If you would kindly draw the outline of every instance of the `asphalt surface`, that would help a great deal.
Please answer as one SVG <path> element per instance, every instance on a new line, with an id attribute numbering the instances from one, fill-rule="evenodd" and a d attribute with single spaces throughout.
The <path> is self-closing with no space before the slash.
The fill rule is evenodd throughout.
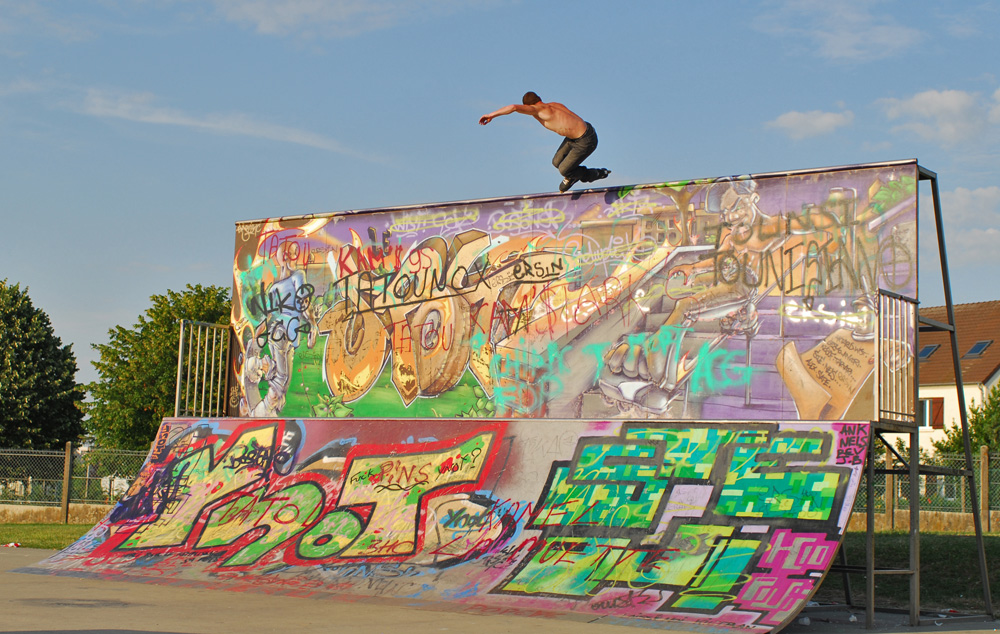
<path id="1" fill-rule="evenodd" d="M 283 634 L 336 633 L 399 633 L 460 632 L 464 634 L 490 634 L 540 631 L 549 634 L 633 634 L 646 628 L 617 626 L 562 619 L 544 619 L 506 614 L 473 614 L 421 609 L 377 603 L 357 603 L 117 581 L 18 573 L 13 570 L 34 565 L 56 551 L 16 548 L 0 548 L 0 632 L 194 634 L 240 634 L 279 632 Z M 807 608 L 782 634 L 817 634 L 878 632 L 884 634 L 928 632 L 995 632 L 1000 628 L 1000 622 L 983 620 L 975 622 L 929 616 L 926 624 L 910 628 L 906 615 L 877 612 L 875 630 L 866 630 L 864 611 L 849 612 L 843 609 Z"/>

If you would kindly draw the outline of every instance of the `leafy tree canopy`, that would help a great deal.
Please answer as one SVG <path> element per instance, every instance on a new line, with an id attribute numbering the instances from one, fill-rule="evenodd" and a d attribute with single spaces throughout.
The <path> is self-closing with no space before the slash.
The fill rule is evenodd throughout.
<path id="1" fill-rule="evenodd" d="M 100 447 L 147 450 L 154 437 L 162 419 L 174 414 L 180 320 L 190 320 L 227 325 L 230 315 L 230 289 L 214 286 L 188 285 L 183 292 L 167 291 L 165 295 L 151 296 L 152 306 L 143 313 L 132 328 L 117 326 L 109 331 L 109 343 L 93 345 L 101 360 L 92 362 L 101 378 L 87 386 L 94 400 L 88 407 L 87 429 Z"/>
<path id="2" fill-rule="evenodd" d="M 77 441 L 83 431 L 81 403 L 85 391 L 76 381 L 77 363 L 70 345 L 63 345 L 60 338 L 56 336 L 46 313 L 34 307 L 26 291 L 17 284 L 11 285 L 5 279 L 0 281 L 0 448 L 49 449 L 59 448 L 68 441 Z"/>
<path id="3" fill-rule="evenodd" d="M 1000 451 L 1000 384 L 993 387 L 987 395 L 983 403 L 977 405 L 973 399 L 968 410 L 968 418 L 971 446 L 974 453 L 978 453 L 979 447 L 986 445 L 993 452 Z M 964 453 L 964 447 L 961 426 L 954 424 L 944 430 L 946 435 L 943 440 L 931 442 L 937 452 L 946 453 Z"/>

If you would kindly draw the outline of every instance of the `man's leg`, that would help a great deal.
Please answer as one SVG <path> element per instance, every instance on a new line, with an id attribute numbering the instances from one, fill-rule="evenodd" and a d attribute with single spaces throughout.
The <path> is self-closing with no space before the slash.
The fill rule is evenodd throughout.
<path id="1" fill-rule="evenodd" d="M 552 164 L 564 178 L 568 179 L 579 180 L 575 176 L 575 172 L 579 170 L 579 163 L 582 159 L 573 160 L 570 156 L 574 149 L 571 139 L 564 139 L 557 150 L 552 160 Z"/>
<path id="2" fill-rule="evenodd" d="M 574 175 L 581 170 L 578 164 L 581 158 L 574 162 L 569 155 L 574 152 L 574 141 L 567 138 L 560 144 L 553 158 L 553 164 L 564 178 L 558 188 L 560 192 L 566 192 L 579 180 L 579 176 Z"/>
<path id="3" fill-rule="evenodd" d="M 580 164 L 597 148 L 597 136 L 590 128 L 586 134 L 578 139 L 565 139 L 557 150 L 553 158 L 553 164 L 564 178 L 569 180 L 589 182 L 594 180 L 589 172 L 597 170 L 590 170 Z"/>
<path id="4" fill-rule="evenodd" d="M 577 139 L 565 139 L 558 149 L 553 159 L 553 164 L 565 178 L 558 189 L 565 193 L 576 181 L 591 182 L 605 178 L 610 174 L 610 170 L 602 168 L 588 168 L 580 164 L 597 148 L 598 140 L 595 130 L 588 124 L 587 132 L 581 137 Z"/>

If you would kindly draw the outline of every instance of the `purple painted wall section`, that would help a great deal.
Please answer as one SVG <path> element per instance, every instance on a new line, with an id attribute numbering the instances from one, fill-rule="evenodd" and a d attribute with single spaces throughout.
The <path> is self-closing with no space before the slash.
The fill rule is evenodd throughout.
<path id="1" fill-rule="evenodd" d="M 904 162 L 807 173 L 702 180 L 604 190 L 238 223 L 234 261 L 234 327 L 238 340 L 231 366 L 231 414 L 252 417 L 419 417 L 644 419 L 653 420 L 869 420 L 875 418 L 875 369 L 879 352 L 874 340 L 878 288 L 916 297 L 916 162 Z M 912 328 L 893 349 L 893 371 L 912 371 Z"/>
<path id="2" fill-rule="evenodd" d="M 26 572 L 72 575 L 324 597 L 346 601 L 390 601 L 416 607 L 587 620 L 696 632 L 768 632 L 790 621 L 817 588 L 842 537 L 861 476 L 869 432 L 868 423 L 820 422 L 705 422 L 466 420 L 349 420 L 167 419 L 136 481 L 111 514 L 74 545 Z"/>

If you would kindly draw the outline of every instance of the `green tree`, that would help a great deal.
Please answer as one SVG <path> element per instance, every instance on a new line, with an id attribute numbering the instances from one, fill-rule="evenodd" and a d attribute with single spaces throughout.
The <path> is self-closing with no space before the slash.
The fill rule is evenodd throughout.
<path id="1" fill-rule="evenodd" d="M 192 320 L 227 325 L 230 317 L 230 289 L 214 286 L 188 285 L 186 290 L 181 292 L 167 291 L 165 295 L 154 295 L 150 298 L 152 303 L 131 329 L 117 326 L 109 331 L 109 343 L 93 345 L 101 360 L 92 362 L 101 378 L 87 386 L 94 401 L 88 405 L 87 429 L 100 447 L 131 449 L 147 449 L 154 438 L 161 421 L 174 412 L 180 320 Z"/>
<path id="2" fill-rule="evenodd" d="M 17 284 L 11 285 L 5 279 L 0 281 L 0 447 L 40 449 L 59 448 L 68 441 L 77 441 L 83 431 L 81 403 L 84 395 L 83 387 L 76 382 L 77 363 L 70 345 L 63 345 L 60 338 L 56 336 L 46 313 L 34 307 L 26 291 Z"/>
<path id="3" fill-rule="evenodd" d="M 1000 451 L 1000 384 L 992 388 L 985 398 L 984 402 L 978 405 L 973 399 L 968 409 L 968 420 L 971 445 L 974 454 L 979 451 L 979 447 L 985 445 L 993 452 Z M 937 452 L 946 453 L 965 453 L 961 427 L 956 423 L 945 429 L 945 439 L 931 442 Z"/>

